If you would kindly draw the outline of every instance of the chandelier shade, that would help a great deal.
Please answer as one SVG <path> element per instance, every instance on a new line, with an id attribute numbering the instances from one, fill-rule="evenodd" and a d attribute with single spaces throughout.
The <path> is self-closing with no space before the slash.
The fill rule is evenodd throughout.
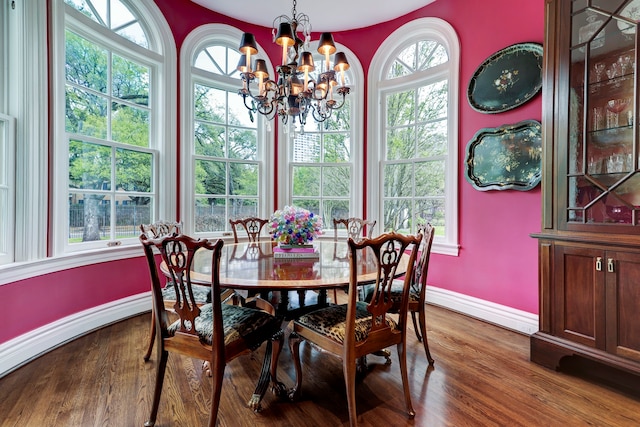
<path id="1" fill-rule="evenodd" d="M 295 45 L 295 37 L 292 30 L 291 23 L 283 22 L 280 23 L 278 31 L 275 39 L 275 43 L 281 46 L 285 46 L 287 47 Z"/>
<path id="2" fill-rule="evenodd" d="M 318 52 L 324 55 L 330 55 L 336 53 L 336 47 L 333 38 L 332 34 L 327 32 L 322 33 L 319 41 Z"/>
<path id="3" fill-rule="evenodd" d="M 281 15 L 275 19 L 272 28 L 273 42 L 282 48 L 282 58 L 281 65 L 277 66 L 274 80 L 270 78 L 265 59 L 258 59 L 253 64 L 250 56 L 259 54 L 254 35 L 250 33 L 244 33 L 241 39 L 239 49 L 241 56 L 237 69 L 240 73 L 243 84 L 239 92 L 253 122 L 255 112 L 264 115 L 269 120 L 280 117 L 283 124 L 287 124 L 291 116 L 301 124 L 303 129 L 309 115 L 317 122 L 324 122 L 330 117 L 333 111 L 343 107 L 350 89 L 345 83 L 344 72 L 350 68 L 345 52 L 337 52 L 332 34 L 328 32 L 321 33 L 317 51 L 324 56 L 324 67 L 316 68 L 312 53 L 308 50 L 311 31 L 311 25 L 306 14 L 296 12 L 296 0 L 293 0 L 292 17 Z M 330 67 L 330 55 L 334 55 L 333 68 Z M 316 79 L 312 78 L 309 73 L 319 72 Z M 336 78 L 336 72 L 340 72 L 340 85 Z M 298 37 L 298 32 L 302 32 L 304 40 Z"/>

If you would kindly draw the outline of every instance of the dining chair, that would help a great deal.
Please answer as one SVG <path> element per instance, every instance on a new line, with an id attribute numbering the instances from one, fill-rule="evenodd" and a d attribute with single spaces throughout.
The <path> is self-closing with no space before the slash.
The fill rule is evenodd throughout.
<path id="1" fill-rule="evenodd" d="M 181 222 L 160 220 L 153 223 L 140 225 L 141 234 L 149 238 L 158 238 L 176 233 L 181 233 L 183 224 Z M 176 298 L 174 288 L 172 282 L 166 281 L 164 287 L 162 287 L 163 298 L 166 303 L 165 309 L 171 310 L 175 302 Z M 156 326 L 155 319 L 155 311 L 152 304 L 151 317 L 151 322 L 148 346 L 144 356 L 144 360 L 149 361 L 155 341 Z M 210 302 L 209 287 L 194 285 L 194 295 L 200 304 L 204 304 Z"/>
<path id="2" fill-rule="evenodd" d="M 364 238 L 372 238 L 374 228 L 377 222 L 376 220 L 367 220 L 356 217 L 351 217 L 349 218 L 333 218 L 334 238 L 335 242 L 339 241 L 339 228 L 344 227 L 347 232 L 347 238 L 351 238 L 357 242 L 361 241 Z M 333 288 L 334 303 L 338 303 L 337 294 L 338 289 Z"/>
<path id="3" fill-rule="evenodd" d="M 182 222 L 160 220 L 150 224 L 140 224 L 141 233 L 149 238 L 158 238 L 176 233 L 179 234 L 182 232 Z M 166 281 L 165 285 L 162 289 L 163 300 L 165 303 L 165 309 L 172 312 L 177 296 L 172 281 Z M 201 285 L 193 284 L 192 288 L 196 302 L 201 305 L 211 302 L 210 287 Z M 156 332 L 155 315 L 155 311 L 152 304 L 152 311 L 149 341 L 145 355 L 143 356 L 145 361 L 149 361 L 154 345 Z M 221 290 L 223 302 L 229 300 L 234 295 L 234 291 L 230 289 Z"/>
<path id="4" fill-rule="evenodd" d="M 426 323 L 426 302 L 425 304 L 426 294 L 427 278 L 430 256 L 434 235 L 434 227 L 428 223 L 426 224 L 418 224 L 417 229 L 418 234 L 422 235 L 422 239 L 418 251 L 418 253 L 410 282 L 408 310 L 411 315 L 414 328 L 418 341 L 422 342 L 424 347 L 426 356 L 429 364 L 433 366 L 434 360 L 430 353 L 427 336 Z M 393 306 L 388 312 L 397 313 L 401 310 L 401 300 L 404 282 L 396 279 L 393 283 L 391 289 L 391 299 Z M 364 301 L 370 301 L 374 294 L 374 288 L 371 286 L 365 286 Z M 390 363 L 390 358 L 387 354 L 383 354 L 387 359 L 387 363 Z M 416 320 L 416 313 L 419 321 L 419 329 Z"/>
<path id="5" fill-rule="evenodd" d="M 285 387 L 276 380 L 277 362 L 283 340 L 280 318 L 273 315 L 274 308 L 264 300 L 253 299 L 253 307 L 226 304 L 222 303 L 219 275 L 221 252 L 224 243 L 222 239 L 215 242 L 204 239 L 196 240 L 184 234 L 173 234 L 154 239 L 142 234 L 140 238 L 150 271 L 157 334 L 156 341 L 158 359 L 153 399 L 150 417 L 144 426 L 153 426 L 156 422 L 169 352 L 207 361 L 212 372 L 211 412 L 209 418 L 209 426 L 214 426 L 217 418 L 226 364 L 241 355 L 250 353 L 267 341 L 261 376 L 256 389 L 247 406 L 259 411 L 261 401 L 269 385 L 269 377 L 273 381 L 274 389 L 283 391 Z M 195 300 L 191 278 L 191 272 L 196 252 L 204 250 L 211 251 L 211 287 L 212 302 L 201 306 Z M 160 284 L 160 277 L 167 273 L 178 291 L 174 309 L 179 318 L 173 324 L 169 322 Z M 159 251 L 167 272 L 163 273 L 155 259 L 153 247 Z M 171 399 L 181 398 L 180 393 L 171 395 Z"/>
<path id="6" fill-rule="evenodd" d="M 367 220 L 355 217 L 348 218 L 333 218 L 334 232 L 334 239 L 338 241 L 338 230 L 342 225 L 347 231 L 347 236 L 350 237 L 356 241 L 360 241 L 364 238 L 372 238 L 374 228 L 377 222 L 376 220 Z"/>
<path id="7" fill-rule="evenodd" d="M 355 385 L 358 360 L 364 358 L 368 354 L 396 344 L 401 374 L 407 415 L 412 419 L 415 414 L 411 403 L 406 358 L 406 328 L 410 281 L 421 236 L 413 236 L 390 232 L 374 238 L 357 242 L 350 238 L 348 242 L 350 258 L 350 274 L 347 304 L 332 305 L 301 316 L 292 322 L 289 344 L 294 363 L 296 382 L 289 395 L 294 401 L 301 397 L 302 371 L 299 350 L 300 342 L 305 340 L 322 349 L 342 358 L 343 370 L 346 388 L 350 425 L 357 426 L 357 419 Z M 391 286 L 402 257 L 411 244 L 412 246 L 409 257 L 400 304 L 402 308 L 396 321 L 389 315 Z M 377 273 L 375 277 L 373 298 L 368 302 L 358 301 L 357 295 L 359 263 L 374 262 L 377 268 Z"/>
<path id="8" fill-rule="evenodd" d="M 242 227 L 245 231 L 247 235 L 249 242 L 258 242 L 263 228 L 269 221 L 268 219 L 264 219 L 256 217 L 248 217 L 235 220 L 230 219 L 229 221 L 233 234 L 235 243 L 239 243 L 238 227 Z"/>

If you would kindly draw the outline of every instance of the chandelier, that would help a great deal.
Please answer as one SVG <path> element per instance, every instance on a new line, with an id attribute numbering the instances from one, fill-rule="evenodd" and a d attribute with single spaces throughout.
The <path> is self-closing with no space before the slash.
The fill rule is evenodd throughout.
<path id="1" fill-rule="evenodd" d="M 310 78 L 309 74 L 316 70 L 312 53 L 308 51 L 311 29 L 309 18 L 306 14 L 296 12 L 296 0 L 293 0 L 292 17 L 280 15 L 273 22 L 272 29 L 273 41 L 282 48 L 282 64 L 276 67 L 276 79 L 271 79 L 264 59 L 251 60 L 252 55 L 256 55 L 258 51 L 254 35 L 250 33 L 243 33 L 239 49 L 241 56 L 237 68 L 241 75 L 243 87 L 239 91 L 253 123 L 255 113 L 260 113 L 270 120 L 279 115 L 284 125 L 288 123 L 289 117 L 299 121 L 303 130 L 309 113 L 317 123 L 323 122 L 329 118 L 334 110 L 339 109 L 345 104 L 346 96 L 350 92 L 350 88 L 346 86 L 344 73 L 350 67 L 345 54 L 341 52 L 336 53 L 336 47 L 331 33 L 322 33 L 317 51 L 325 56 L 324 67 L 320 67 L 317 79 Z M 330 55 L 334 54 L 334 68 L 330 70 Z M 298 37 L 298 31 L 302 32 L 303 40 Z M 340 75 L 340 86 L 337 80 L 338 71 Z M 255 85 L 257 81 L 257 94 Z"/>

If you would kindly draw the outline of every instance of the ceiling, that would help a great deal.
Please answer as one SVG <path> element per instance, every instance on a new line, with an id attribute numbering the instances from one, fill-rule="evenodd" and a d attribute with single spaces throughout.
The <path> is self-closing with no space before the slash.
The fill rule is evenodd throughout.
<path id="1" fill-rule="evenodd" d="M 326 1 L 310 0 L 298 0 L 295 12 L 308 14 L 314 32 L 339 31 L 360 28 L 391 20 L 420 8 L 436 0 L 340 0 L 328 7 Z M 275 18 L 284 14 L 288 16 L 292 15 L 293 0 L 244 0 L 240 1 L 218 0 L 191 0 L 194 2 L 211 10 L 242 21 L 267 27 L 271 27 Z"/>

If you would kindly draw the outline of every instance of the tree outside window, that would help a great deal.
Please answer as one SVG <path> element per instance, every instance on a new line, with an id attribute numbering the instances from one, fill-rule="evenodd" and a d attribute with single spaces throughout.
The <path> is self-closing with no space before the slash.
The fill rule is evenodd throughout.
<path id="1" fill-rule="evenodd" d="M 259 192 L 261 177 L 261 153 L 257 124 L 252 121 L 237 91 L 240 83 L 239 74 L 236 69 L 240 54 L 233 48 L 224 44 L 214 43 L 197 52 L 194 67 L 207 73 L 197 72 L 192 89 L 193 97 L 194 119 L 193 130 L 195 231 L 200 233 L 229 231 L 229 219 L 234 219 L 251 216 L 258 216 L 261 211 Z M 230 89 L 229 82 L 233 83 Z"/>
<path id="2" fill-rule="evenodd" d="M 391 63 L 386 74 L 388 80 L 403 78 L 404 83 L 396 85 L 394 89 L 382 92 L 385 117 L 382 139 L 384 148 L 382 164 L 383 184 L 382 194 L 383 210 L 383 226 L 386 231 L 393 230 L 408 233 L 415 232 L 417 223 L 430 222 L 443 235 L 447 226 L 445 219 L 446 173 L 448 158 L 449 81 L 447 75 L 441 72 L 448 59 L 447 52 L 440 43 L 430 40 L 421 40 L 403 48 Z"/>
<path id="3" fill-rule="evenodd" d="M 149 102 L 153 76 L 153 69 L 141 61 L 118 53 L 113 48 L 114 39 L 106 43 L 81 31 L 67 27 L 65 34 L 65 129 L 68 140 L 68 239 L 69 244 L 99 240 L 113 240 L 136 237 L 139 224 L 152 222 L 157 196 L 155 192 L 157 153 L 150 141 L 150 129 L 153 113 Z M 115 1 L 107 3 L 86 1 L 66 1 L 90 19 L 110 28 L 115 28 L 114 40 L 122 36 L 146 48 L 148 41 L 140 25 L 123 3 Z M 124 10 L 129 18 L 126 24 L 110 21 L 123 18 Z M 114 15 L 119 10 L 121 15 Z"/>
<path id="4" fill-rule="evenodd" d="M 291 138 L 290 162 L 292 189 L 291 204 L 304 208 L 322 217 L 326 229 L 330 226 L 333 218 L 347 218 L 353 215 L 352 196 L 353 166 L 353 145 L 351 126 L 352 103 L 350 98 L 355 95 L 350 94 L 343 107 L 332 112 L 331 116 L 324 122 L 316 122 L 310 113 L 303 131 L 298 129 Z M 320 73 L 318 69 L 324 66 L 324 56 L 314 55 L 316 70 L 308 75 L 310 79 L 317 79 Z M 345 74 L 345 84 L 349 87 L 354 79 L 348 70 Z M 329 68 L 333 69 L 333 64 L 330 60 Z"/>

